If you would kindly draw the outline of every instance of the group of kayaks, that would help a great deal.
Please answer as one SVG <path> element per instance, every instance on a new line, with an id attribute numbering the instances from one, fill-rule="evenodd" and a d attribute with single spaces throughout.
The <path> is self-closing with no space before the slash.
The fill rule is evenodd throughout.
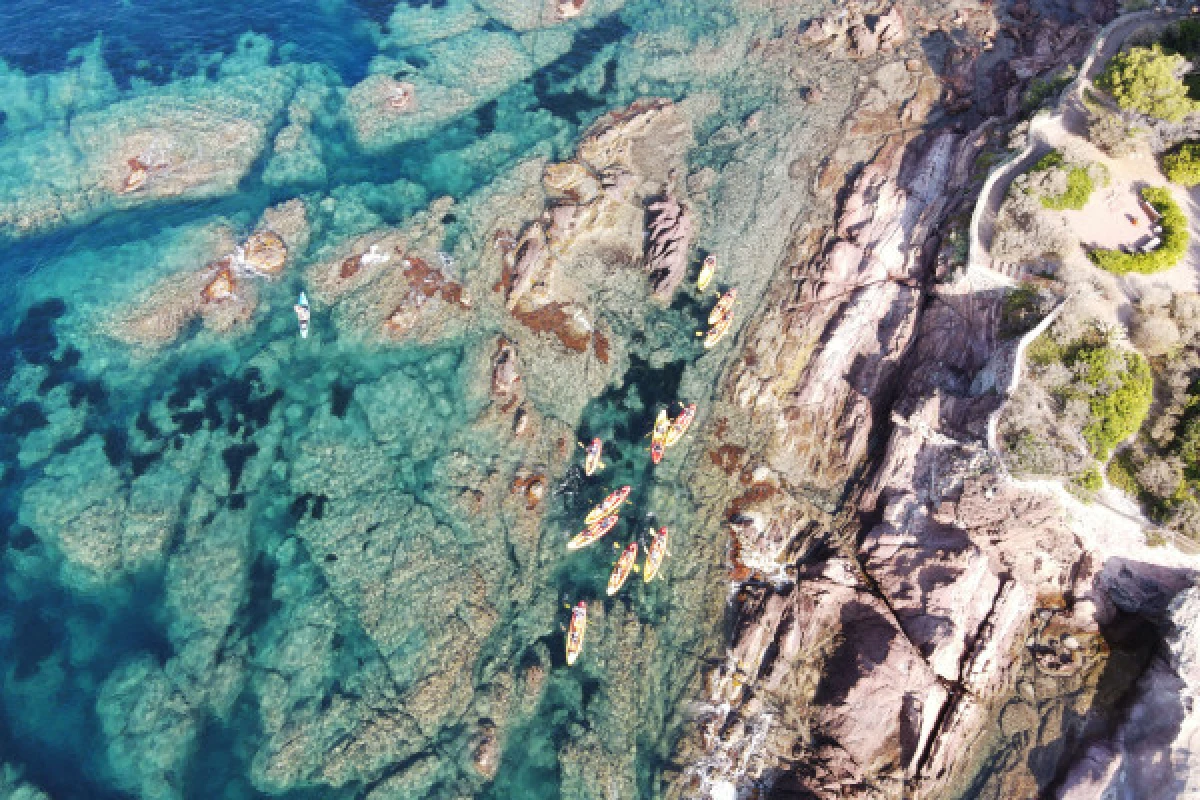
<path id="1" fill-rule="evenodd" d="M 603 501 L 589 511 L 584 520 L 584 530 L 572 538 L 567 545 L 568 550 L 579 550 L 594 544 L 614 529 L 620 517 L 620 508 L 628 499 L 633 487 L 624 485 L 607 495 Z M 687 432 L 696 416 L 697 408 L 695 404 L 687 404 L 673 419 L 664 408 L 659 413 L 652 433 L 651 459 L 654 464 L 660 463 L 666 449 L 678 443 Z M 644 583 L 649 583 L 657 576 L 667 553 L 669 530 L 665 525 L 656 530 L 650 529 L 643 570 Z M 610 575 L 606 592 L 610 597 L 620 591 L 631 573 L 637 570 L 638 542 L 634 541 L 623 549 Z M 573 609 L 567 637 L 567 663 L 572 666 L 582 649 L 587 620 L 587 603 L 581 600 Z M 591 475 L 604 466 L 601 460 L 603 441 L 595 437 L 591 443 L 585 446 L 585 474 Z"/>
<path id="2" fill-rule="evenodd" d="M 710 349 L 722 340 L 730 328 L 734 319 L 733 308 L 737 295 L 737 288 L 730 288 L 719 299 L 716 304 L 710 312 L 707 322 L 709 327 L 706 331 L 701 331 L 696 334 L 704 337 L 703 345 L 706 349 Z"/>
<path id="3" fill-rule="evenodd" d="M 627 500 L 633 487 L 625 485 L 612 492 L 585 516 L 584 529 L 567 543 L 568 550 L 578 550 L 594 544 L 614 529 L 619 519 L 620 508 Z M 682 439 L 695 419 L 697 408 L 695 403 L 684 405 L 677 415 L 671 416 L 666 408 L 659 410 L 651 435 L 650 457 L 653 464 L 660 464 L 667 450 Z M 707 332 L 703 332 L 705 349 L 713 347 L 726 335 L 733 321 L 733 308 L 737 293 L 736 288 L 731 288 L 721 296 L 709 315 Z M 667 553 L 669 531 L 665 525 L 657 530 L 650 529 L 643 570 L 644 582 L 649 583 L 657 576 Z M 587 624 L 587 601 L 579 601 L 572 610 L 566 641 L 567 665 L 573 665 L 582 651 Z M 634 541 L 623 549 L 609 577 L 607 595 L 612 596 L 621 590 L 631 573 L 637 570 L 638 542 Z M 585 451 L 584 473 L 590 477 L 603 468 L 603 440 L 594 437 L 588 445 L 582 445 Z M 710 255 L 703 261 L 696 287 L 703 293 L 713 279 L 717 264 L 714 256 Z"/>
<path id="4" fill-rule="evenodd" d="M 677 443 L 687 431 L 696 416 L 696 404 L 690 404 L 683 407 L 680 413 L 673 419 L 668 414 L 666 409 L 660 410 L 652 432 L 651 457 L 652 463 L 656 465 L 660 463 L 665 454 L 666 449 Z"/>

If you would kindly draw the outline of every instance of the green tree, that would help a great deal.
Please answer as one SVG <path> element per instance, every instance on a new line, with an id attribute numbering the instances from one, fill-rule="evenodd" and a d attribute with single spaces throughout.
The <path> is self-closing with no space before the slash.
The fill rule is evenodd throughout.
<path id="1" fill-rule="evenodd" d="M 1163 158 L 1164 171 L 1170 180 L 1187 187 L 1192 187 L 1200 183 L 1200 142 L 1188 142 L 1181 145 L 1174 151 Z"/>
<path id="2" fill-rule="evenodd" d="M 1182 77 L 1188 68 L 1188 61 L 1179 54 L 1167 54 L 1158 44 L 1151 47 L 1135 47 L 1114 57 L 1097 81 L 1097 86 L 1111 94 L 1121 108 L 1172 122 L 1178 122 L 1199 107 L 1190 98 Z"/>
<path id="3" fill-rule="evenodd" d="M 1118 385 L 1104 387 L 1089 399 L 1091 418 L 1082 433 L 1096 458 L 1105 460 L 1113 448 L 1140 428 L 1146 416 L 1152 399 L 1153 382 L 1147 361 L 1138 353 L 1127 353 L 1122 356 L 1107 348 L 1081 349 L 1077 359 L 1085 364 L 1084 380 L 1093 387 L 1117 377 Z M 1114 369 L 1123 360 L 1123 374 L 1114 377 Z"/>

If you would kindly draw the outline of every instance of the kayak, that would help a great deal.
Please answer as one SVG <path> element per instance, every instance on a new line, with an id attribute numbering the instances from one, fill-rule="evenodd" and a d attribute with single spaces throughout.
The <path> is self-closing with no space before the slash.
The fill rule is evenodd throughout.
<path id="1" fill-rule="evenodd" d="M 607 588 L 607 593 L 610 597 L 620 590 L 626 581 L 636 561 L 638 546 L 637 542 L 632 542 L 624 550 L 618 560 L 610 577 Z"/>
<path id="2" fill-rule="evenodd" d="M 568 550 L 578 550 L 593 544 L 611 531 L 619 519 L 619 515 L 613 514 L 602 519 L 590 526 L 570 540 L 567 545 Z"/>
<path id="3" fill-rule="evenodd" d="M 715 324 L 723 318 L 729 315 L 737 296 L 737 288 L 731 288 L 720 298 L 710 312 L 707 323 L 711 326 Z"/>
<path id="4" fill-rule="evenodd" d="M 704 292 L 711 282 L 714 276 L 717 264 L 715 255 L 709 254 L 703 261 L 696 285 L 699 292 Z"/>
<path id="5" fill-rule="evenodd" d="M 585 518 L 585 527 L 592 527 L 597 523 L 615 513 L 619 507 L 627 498 L 632 488 L 626 485 L 608 495 L 603 502 L 591 510 Z"/>
<path id="6" fill-rule="evenodd" d="M 566 639 L 566 657 L 568 666 L 574 665 L 582 649 L 587 623 L 587 603 L 581 600 L 573 609 L 569 628 Z"/>
<path id="7" fill-rule="evenodd" d="M 686 433 L 695 418 L 697 408 L 694 403 L 686 406 L 672 422 L 664 437 L 663 443 L 665 447 L 670 447 L 676 444 Z"/>
<path id="8" fill-rule="evenodd" d="M 718 343 L 723 338 L 730 328 L 733 318 L 731 313 L 714 324 L 705 335 L 703 344 L 705 349 L 710 349 Z"/>
<path id="9" fill-rule="evenodd" d="M 653 464 L 659 464 L 665 453 L 665 439 L 670 428 L 670 419 L 665 408 L 659 411 L 652 433 L 651 458 Z"/>
<path id="10" fill-rule="evenodd" d="M 657 534 L 651 528 L 650 533 L 651 539 L 647 549 L 644 571 L 644 583 L 650 583 L 657 574 L 667 551 L 668 535 L 668 527 L 662 526 Z"/>
<path id="11" fill-rule="evenodd" d="M 295 308 L 299 322 L 299 327 L 301 338 L 307 338 L 309 327 L 309 320 L 307 314 L 309 310 L 309 304 L 305 292 L 301 291 Z"/>
<path id="12" fill-rule="evenodd" d="M 604 465 L 601 460 L 603 448 L 603 441 L 599 438 L 594 438 L 590 444 L 585 449 L 586 454 L 585 461 L 585 475 L 590 476 L 600 469 L 603 469 Z"/>

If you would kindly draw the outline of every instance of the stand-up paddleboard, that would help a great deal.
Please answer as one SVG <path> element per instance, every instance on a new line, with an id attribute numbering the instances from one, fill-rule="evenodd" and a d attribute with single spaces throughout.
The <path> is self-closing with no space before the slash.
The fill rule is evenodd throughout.
<path id="1" fill-rule="evenodd" d="M 301 291 L 297 303 L 294 307 L 299 321 L 299 329 L 301 337 L 306 339 L 309 331 L 309 304 L 305 292 Z"/>

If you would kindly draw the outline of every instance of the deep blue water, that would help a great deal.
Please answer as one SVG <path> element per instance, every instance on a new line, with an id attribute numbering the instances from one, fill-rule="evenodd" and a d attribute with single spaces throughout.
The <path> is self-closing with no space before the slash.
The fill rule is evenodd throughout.
<path id="1" fill-rule="evenodd" d="M 269 3 L 216 3 L 199 0 L 89 0 L 85 2 L 44 2 L 40 0 L 8 0 L 0 6 L 0 59 L 28 73 L 59 72 L 69 63 L 71 50 L 92 43 L 99 35 L 105 60 L 119 85 L 127 87 L 133 78 L 162 83 L 202 71 L 205 56 L 233 51 L 239 37 L 248 31 L 265 34 L 279 46 L 291 45 L 291 60 L 329 64 L 350 85 L 365 77 L 368 61 L 375 51 L 370 28 L 384 23 L 391 4 L 366 2 L 322 3 L 309 0 L 281 0 Z"/>

